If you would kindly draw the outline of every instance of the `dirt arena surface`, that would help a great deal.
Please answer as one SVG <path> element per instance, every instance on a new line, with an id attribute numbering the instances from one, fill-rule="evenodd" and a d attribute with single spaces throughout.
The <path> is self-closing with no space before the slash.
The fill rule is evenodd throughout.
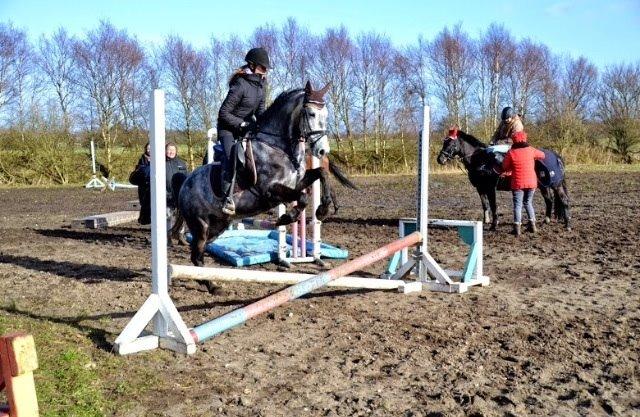
<path id="1" fill-rule="evenodd" d="M 566 233 L 560 224 L 543 225 L 536 237 L 526 233 L 519 239 L 509 235 L 511 211 L 510 193 L 500 193 L 501 222 L 496 233 L 485 232 L 485 270 L 493 284 L 459 295 L 424 292 L 419 295 L 337 289 L 320 291 L 271 311 L 202 345 L 192 357 L 157 351 L 126 357 L 110 380 L 99 382 L 110 395 L 118 395 L 108 387 L 128 382 L 128 370 L 147 368 L 158 379 L 140 398 L 116 398 L 128 405 L 115 413 L 124 416 L 570 416 L 640 416 L 640 173 L 569 175 L 574 230 Z M 111 343 L 150 292 L 150 228 L 131 224 L 102 231 L 69 228 L 72 218 L 125 209 L 127 200 L 135 199 L 134 191 L 94 192 L 76 188 L 0 190 L 0 314 L 20 314 L 50 323 L 74 323 L 95 347 L 96 364 L 111 348 Z M 396 239 L 398 218 L 415 216 L 415 177 L 356 177 L 361 193 L 339 190 L 342 209 L 324 224 L 325 240 L 349 249 L 351 259 Z M 212 296 L 191 282 L 175 282 L 170 293 L 188 325 L 195 325 L 275 291 L 273 286 L 223 284 Z M 480 200 L 462 175 L 432 175 L 430 215 L 434 218 L 481 219 Z M 431 231 L 429 243 L 432 255 L 446 265 L 459 266 L 465 255 L 454 231 Z M 169 249 L 170 262 L 188 264 L 188 249 L 177 245 Z M 379 264 L 359 274 L 380 274 L 386 265 Z M 319 267 L 301 264 L 294 270 L 314 273 Z M 542 197 L 535 195 L 537 214 L 543 211 Z M 217 264 L 208 257 L 207 266 Z"/>

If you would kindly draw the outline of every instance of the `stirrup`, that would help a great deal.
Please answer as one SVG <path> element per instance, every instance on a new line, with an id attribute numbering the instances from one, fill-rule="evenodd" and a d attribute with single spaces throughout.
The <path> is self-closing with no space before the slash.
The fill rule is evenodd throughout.
<path id="1" fill-rule="evenodd" d="M 234 202 L 232 198 L 227 197 L 224 202 L 223 204 L 222 211 L 224 214 L 231 215 L 235 215 L 235 206 Z"/>

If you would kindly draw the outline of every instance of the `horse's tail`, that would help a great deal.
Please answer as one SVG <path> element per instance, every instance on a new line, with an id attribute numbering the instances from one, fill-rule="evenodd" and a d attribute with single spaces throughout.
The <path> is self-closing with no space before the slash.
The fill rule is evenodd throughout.
<path id="1" fill-rule="evenodd" d="M 179 172 L 174 174 L 171 180 L 172 190 L 172 197 L 174 202 L 178 206 L 179 202 L 179 198 L 178 200 L 180 190 L 185 181 L 187 177 L 185 173 Z"/>
<path id="2" fill-rule="evenodd" d="M 340 183 L 344 186 L 350 188 L 354 190 L 360 190 L 342 171 L 330 158 L 327 158 L 329 163 L 329 170 Z"/>

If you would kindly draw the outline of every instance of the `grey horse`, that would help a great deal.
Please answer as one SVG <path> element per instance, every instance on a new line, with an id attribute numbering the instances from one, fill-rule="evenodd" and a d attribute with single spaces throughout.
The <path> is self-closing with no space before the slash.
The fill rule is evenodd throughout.
<path id="1" fill-rule="evenodd" d="M 173 192 L 177 197 L 179 213 L 186 223 L 192 235 L 191 246 L 191 262 L 197 266 L 203 266 L 206 243 L 215 239 L 229 226 L 234 219 L 266 212 L 281 203 L 298 202 L 277 220 L 277 225 L 285 225 L 295 221 L 307 204 L 307 196 L 304 191 L 316 180 L 321 180 L 321 203 L 315 214 L 320 220 L 328 214 L 330 204 L 335 203 L 333 192 L 327 180 L 327 172 L 324 168 L 306 169 L 305 154 L 307 150 L 316 157 L 325 159 L 330 150 L 326 133 L 328 112 L 323 98 L 330 85 L 315 91 L 308 81 L 304 89 L 295 89 L 280 94 L 258 121 L 258 129 L 251 141 L 255 166 L 255 175 L 249 170 L 238 173 L 239 189 L 233 195 L 236 211 L 236 215 L 230 216 L 223 213 L 220 195 L 216 185 L 220 176 L 220 165 L 209 164 L 201 166 L 187 176 L 173 176 Z"/>

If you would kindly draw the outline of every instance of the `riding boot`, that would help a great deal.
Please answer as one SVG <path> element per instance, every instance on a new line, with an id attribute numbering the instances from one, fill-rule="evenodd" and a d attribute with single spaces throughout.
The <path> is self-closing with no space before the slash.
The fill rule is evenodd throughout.
<path id="1" fill-rule="evenodd" d="M 232 192 L 233 185 L 233 181 L 229 182 L 224 178 L 222 184 L 222 189 L 224 196 L 224 200 L 222 210 L 223 213 L 229 215 L 235 215 L 235 204 L 233 198 L 233 190 Z"/>
<path id="2" fill-rule="evenodd" d="M 517 237 L 519 237 L 521 234 L 521 225 L 518 223 L 514 223 L 513 225 L 513 229 L 511 233 Z"/>
<path id="3" fill-rule="evenodd" d="M 232 161 L 227 168 L 228 171 L 223 175 L 222 186 L 222 191 L 224 196 L 224 200 L 222 210 L 223 213 L 229 215 L 235 215 L 235 204 L 233 198 L 233 193 L 235 186 L 236 173 L 235 170 L 235 165 Z"/>
<path id="4" fill-rule="evenodd" d="M 528 231 L 534 234 L 538 232 L 537 231 L 536 223 L 532 221 L 530 221 L 528 225 Z"/>

